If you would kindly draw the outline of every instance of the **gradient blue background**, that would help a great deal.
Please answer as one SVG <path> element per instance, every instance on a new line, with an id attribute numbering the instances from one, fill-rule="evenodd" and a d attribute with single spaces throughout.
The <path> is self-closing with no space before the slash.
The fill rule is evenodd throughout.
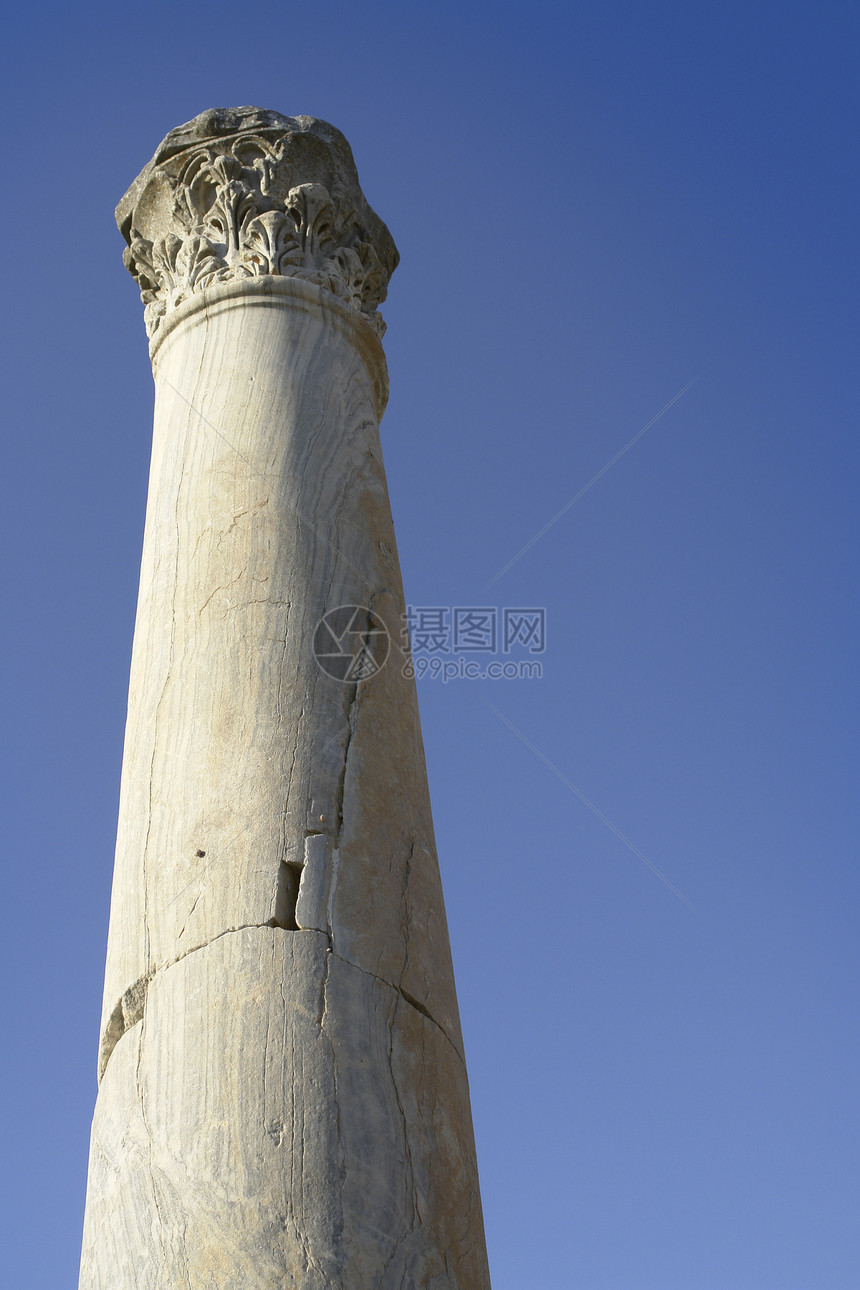
<path id="1" fill-rule="evenodd" d="M 403 256 L 384 310 L 393 393 L 382 431 L 407 595 L 412 604 L 545 605 L 549 629 L 543 681 L 421 683 L 420 700 L 469 1066 L 494 1290 L 845 1290 L 859 1286 L 856 697 L 857 289 L 857 6 L 848 3 L 273 5 L 212 3 L 17 7 L 4 18 L 3 415 L 5 861 L 2 900 L 4 1285 L 50 1290 L 76 1285 L 126 695 L 148 467 L 152 388 L 138 295 L 123 267 L 112 207 L 169 129 L 207 107 L 250 103 L 328 118 L 349 136 L 367 197 L 390 226 Z M 693 377 L 698 381 L 489 592 L 490 577 Z M 681 901 L 484 703 L 488 698 L 696 907 Z"/>

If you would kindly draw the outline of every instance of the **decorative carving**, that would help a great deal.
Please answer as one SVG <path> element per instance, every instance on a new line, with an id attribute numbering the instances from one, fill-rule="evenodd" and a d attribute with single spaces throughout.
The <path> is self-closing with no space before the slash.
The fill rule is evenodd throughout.
<path id="1" fill-rule="evenodd" d="M 215 283 L 267 275 L 299 277 L 318 284 L 367 317 L 382 335 L 385 326 L 377 310 L 399 257 L 389 232 L 363 198 L 348 143 L 335 128 L 312 118 L 288 118 L 255 107 L 209 111 L 171 132 L 118 206 L 117 221 L 128 242 L 123 261 L 140 285 L 148 334 L 153 337 L 166 314 L 189 296 Z"/>

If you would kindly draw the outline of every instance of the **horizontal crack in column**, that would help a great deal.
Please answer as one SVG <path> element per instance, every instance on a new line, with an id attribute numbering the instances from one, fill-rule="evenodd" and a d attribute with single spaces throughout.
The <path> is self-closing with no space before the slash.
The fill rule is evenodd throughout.
<path id="1" fill-rule="evenodd" d="M 393 990 L 409 1005 L 430 1021 L 440 1032 L 451 1046 L 461 1063 L 465 1066 L 465 1060 L 453 1040 L 444 1027 L 429 1011 L 426 1007 L 400 986 L 367 970 L 332 950 L 333 955 L 346 965 L 368 976 Z"/>
<path id="2" fill-rule="evenodd" d="M 316 929 L 300 929 L 296 931 L 286 931 L 267 922 L 260 924 L 245 924 L 226 929 L 204 942 L 192 947 L 147 975 L 141 976 L 123 994 L 113 1011 L 103 1034 L 98 1062 L 98 1083 L 102 1080 L 110 1058 L 117 1044 L 126 1032 L 142 1021 L 149 985 L 155 977 L 197 952 L 207 948 L 222 937 L 248 930 L 276 931 L 284 935 L 317 935 L 328 941 L 330 937 Z M 329 952 L 343 963 L 393 990 L 409 1005 L 437 1027 L 453 1049 L 461 1063 L 465 1064 L 463 1056 L 446 1030 L 420 1001 L 400 986 L 360 966 L 329 948 Z"/>

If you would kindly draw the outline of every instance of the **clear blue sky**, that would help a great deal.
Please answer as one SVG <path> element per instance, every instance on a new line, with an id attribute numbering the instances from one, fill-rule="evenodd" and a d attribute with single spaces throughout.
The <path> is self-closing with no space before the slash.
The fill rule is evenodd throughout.
<path id="1" fill-rule="evenodd" d="M 366 195 L 391 228 L 403 256 L 385 310 L 392 394 L 382 433 L 408 600 L 415 605 L 545 606 L 548 631 L 543 680 L 420 682 L 420 699 L 470 1074 L 494 1290 L 851 1290 L 860 1285 L 856 785 L 857 203 L 858 9 L 849 3 L 631 3 L 226 5 L 19 5 L 5 20 L 4 479 L 5 856 L 3 913 L 4 1284 L 43 1290 L 76 1285 L 129 660 L 146 489 L 152 397 L 141 307 L 124 267 L 112 208 L 168 129 L 209 107 L 249 103 L 330 119 L 351 140 Z M 697 380 L 491 588 L 486 583 L 693 378 Z"/>

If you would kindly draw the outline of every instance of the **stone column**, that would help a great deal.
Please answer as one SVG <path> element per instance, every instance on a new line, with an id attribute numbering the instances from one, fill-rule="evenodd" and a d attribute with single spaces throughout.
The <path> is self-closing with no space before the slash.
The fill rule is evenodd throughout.
<path id="1" fill-rule="evenodd" d="M 415 690 L 399 649 L 403 596 L 377 428 L 388 394 L 379 305 L 398 257 L 392 239 L 361 193 L 349 144 L 322 121 L 240 107 L 205 113 L 170 133 L 117 208 L 129 267 L 142 289 L 156 387 L 153 453 L 132 664 L 80 1286 L 85 1290 L 255 1290 L 297 1286 L 303 1290 L 485 1290 L 489 1287 L 465 1065 L 430 811 Z"/>

